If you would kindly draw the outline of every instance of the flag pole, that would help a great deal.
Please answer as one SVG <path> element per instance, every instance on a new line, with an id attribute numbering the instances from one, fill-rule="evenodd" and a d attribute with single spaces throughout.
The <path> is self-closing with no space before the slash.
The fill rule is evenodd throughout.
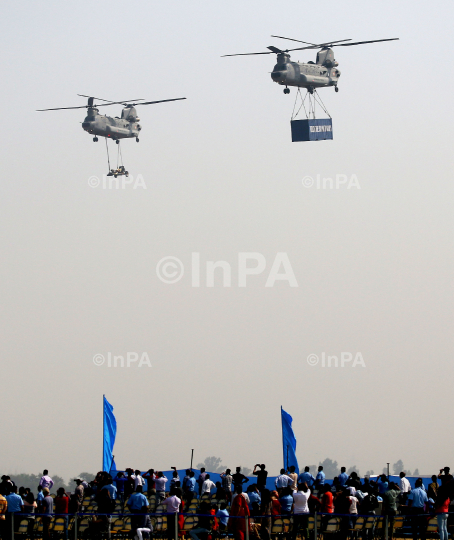
<path id="1" fill-rule="evenodd" d="M 282 404 L 281 406 L 281 420 L 282 438 L 282 443 L 284 443 L 283 425 L 282 412 Z M 285 469 L 285 455 L 284 444 L 283 446 L 283 463 Z"/>
<path id="2" fill-rule="evenodd" d="M 192 449 L 191 452 L 191 464 L 190 468 L 192 472 L 193 459 L 193 455 L 194 449 Z"/>
<path id="3" fill-rule="evenodd" d="M 104 406 L 105 394 L 103 394 L 103 412 L 102 416 L 103 420 L 103 431 L 102 450 L 102 466 L 101 470 L 104 470 L 104 450 L 105 432 L 105 428 L 104 413 L 105 415 Z"/>

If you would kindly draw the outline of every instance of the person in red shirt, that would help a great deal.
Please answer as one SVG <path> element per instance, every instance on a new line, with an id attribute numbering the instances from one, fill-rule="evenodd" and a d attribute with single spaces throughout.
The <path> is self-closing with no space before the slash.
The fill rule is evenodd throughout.
<path id="1" fill-rule="evenodd" d="M 320 512 L 323 514 L 332 514 L 334 511 L 334 503 L 333 494 L 331 490 L 331 485 L 325 484 L 323 489 L 323 493 L 321 497 L 321 503 Z M 322 515 L 322 526 L 323 530 L 325 529 L 330 517 L 329 515 Z"/>
<path id="2" fill-rule="evenodd" d="M 274 516 L 280 516 L 281 514 L 281 506 L 278 495 L 277 491 L 272 491 L 270 495 L 271 497 L 271 514 Z"/>
<path id="3" fill-rule="evenodd" d="M 316 513 L 314 512 L 319 512 L 321 507 L 321 502 L 318 497 L 314 496 L 312 492 L 309 497 L 308 502 L 309 512 L 312 514 Z"/>
<path id="4" fill-rule="evenodd" d="M 450 502 L 451 502 L 448 484 L 445 482 L 438 490 L 437 497 L 435 503 L 435 513 L 437 517 L 438 529 L 440 540 L 448 540 L 447 522 Z"/>
<path id="5" fill-rule="evenodd" d="M 65 540 L 68 540 L 68 514 L 69 498 L 66 493 L 62 487 L 57 490 L 57 495 L 54 500 L 54 512 L 57 518 L 62 518 L 65 520 L 64 527 L 64 534 Z"/>
<path id="6" fill-rule="evenodd" d="M 331 486 L 327 484 L 325 484 L 324 488 L 324 492 L 321 498 L 321 512 L 324 513 L 334 513 L 333 495 L 331 491 Z"/>

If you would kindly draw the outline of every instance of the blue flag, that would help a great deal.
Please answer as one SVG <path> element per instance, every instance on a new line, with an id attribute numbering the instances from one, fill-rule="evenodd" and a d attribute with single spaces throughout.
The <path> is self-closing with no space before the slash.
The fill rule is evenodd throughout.
<path id="1" fill-rule="evenodd" d="M 299 469 L 298 462 L 296 456 L 296 443 L 297 443 L 292 427 L 292 417 L 286 412 L 281 408 L 282 432 L 284 467 L 287 471 L 290 466 L 295 466 L 295 472 L 299 475 Z"/>
<path id="2" fill-rule="evenodd" d="M 112 469 L 116 470 L 116 466 L 114 460 L 113 451 L 117 429 L 116 419 L 113 413 L 113 407 L 103 395 L 103 469 L 101 470 L 108 472 Z"/>

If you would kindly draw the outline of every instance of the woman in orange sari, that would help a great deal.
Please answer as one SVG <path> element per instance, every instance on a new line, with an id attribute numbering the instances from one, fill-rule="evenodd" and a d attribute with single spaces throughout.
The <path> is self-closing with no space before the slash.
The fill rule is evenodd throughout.
<path id="1" fill-rule="evenodd" d="M 228 525 L 230 530 L 233 534 L 235 540 L 245 540 L 246 522 L 245 516 L 250 516 L 248 505 L 246 499 L 242 493 L 242 487 L 238 486 L 235 490 L 237 494 L 233 500 L 230 513 L 230 517 Z"/>

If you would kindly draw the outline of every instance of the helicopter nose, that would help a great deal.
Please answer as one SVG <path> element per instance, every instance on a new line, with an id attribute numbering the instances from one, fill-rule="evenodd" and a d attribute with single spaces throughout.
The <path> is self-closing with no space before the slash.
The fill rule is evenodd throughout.
<path id="1" fill-rule="evenodd" d="M 285 78 L 285 71 L 274 71 L 271 73 L 271 77 L 274 82 L 280 82 L 284 80 Z"/>
<path id="2" fill-rule="evenodd" d="M 84 130 L 88 130 L 89 129 L 91 124 L 89 123 L 91 122 L 84 122 L 82 123 L 82 127 Z"/>

